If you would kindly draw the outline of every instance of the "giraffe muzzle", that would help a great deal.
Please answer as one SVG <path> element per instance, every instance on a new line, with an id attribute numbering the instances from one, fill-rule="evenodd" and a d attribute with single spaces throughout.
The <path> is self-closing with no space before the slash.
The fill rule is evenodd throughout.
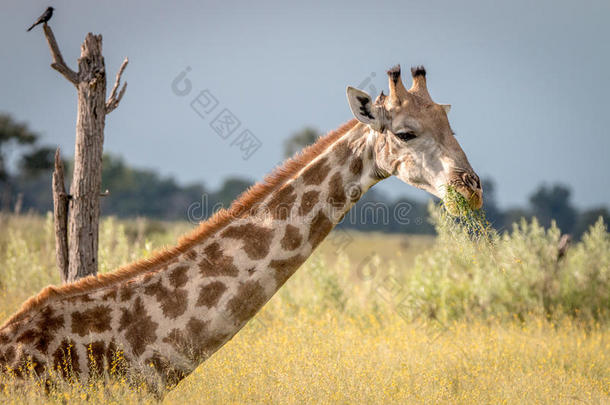
<path id="1" fill-rule="evenodd" d="M 466 200 L 471 209 L 480 209 L 483 204 L 483 193 L 481 183 L 479 177 L 471 170 L 469 171 L 456 171 L 450 185 L 456 189 Z"/>

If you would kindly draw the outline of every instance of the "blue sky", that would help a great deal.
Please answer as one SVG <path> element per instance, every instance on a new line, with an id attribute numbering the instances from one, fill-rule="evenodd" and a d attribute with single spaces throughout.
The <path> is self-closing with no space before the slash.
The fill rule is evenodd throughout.
<path id="1" fill-rule="evenodd" d="M 387 88 L 385 70 L 394 64 L 427 66 L 429 91 L 436 102 L 453 104 L 449 120 L 478 175 L 495 179 L 498 199 L 503 207 L 521 204 L 539 183 L 563 182 L 572 188 L 575 203 L 581 207 L 610 204 L 608 111 L 610 87 L 610 1 L 469 1 L 307 2 L 113 1 L 3 1 L 0 7 L 0 111 L 7 112 L 42 134 L 43 143 L 60 146 L 66 154 L 73 152 L 76 99 L 75 89 L 50 66 L 50 55 L 41 30 L 24 31 L 49 4 L 57 8 L 51 23 L 67 64 L 74 68 L 86 32 L 102 33 L 110 87 L 122 59 L 127 55 L 131 61 L 123 77 L 129 84 L 121 106 L 107 117 L 105 151 L 123 156 L 133 166 L 153 168 L 182 182 L 201 181 L 213 188 L 226 176 L 235 175 L 259 179 L 281 159 L 283 140 L 306 124 L 327 132 L 351 118 L 344 87 L 364 83 L 378 91 Z M 231 138 L 224 140 L 209 127 L 214 115 L 201 117 L 189 107 L 193 98 L 206 88 L 218 101 L 218 110 L 228 108 L 241 122 L 240 130 L 249 129 L 263 145 L 246 161 Z M 379 185 L 386 192 L 426 198 L 426 194 L 392 178 Z M 188 66 L 193 92 L 181 98 L 172 92 L 172 80 Z"/>

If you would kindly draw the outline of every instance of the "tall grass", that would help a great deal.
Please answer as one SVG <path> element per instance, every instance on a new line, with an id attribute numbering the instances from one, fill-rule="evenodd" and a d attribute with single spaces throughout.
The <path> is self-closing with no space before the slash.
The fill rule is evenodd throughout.
<path id="1" fill-rule="evenodd" d="M 546 231 L 535 221 L 517 223 L 511 231 L 499 236 L 484 220 L 480 213 L 469 213 L 457 220 L 439 207 L 430 206 L 430 215 L 439 236 L 430 238 L 335 231 L 244 330 L 166 397 L 166 403 L 305 402 L 492 403 L 538 402 L 543 403 L 608 403 L 610 399 L 610 322 L 610 236 L 604 223 L 598 222 L 558 260 L 557 250 L 561 232 L 555 225 Z M 0 318 L 6 318 L 29 296 L 59 279 L 55 266 L 51 217 L 21 216 L 0 216 Z M 148 254 L 162 245 L 169 244 L 188 228 L 189 224 L 152 222 L 144 220 L 124 221 L 108 218 L 102 220 L 100 236 L 100 269 L 105 272 Z M 45 402 L 64 403 L 136 403 L 156 400 L 142 389 L 119 380 L 56 385 L 45 394 L 35 379 L 24 385 L 4 384 L 0 402 L 27 403 Z"/>
<path id="2" fill-rule="evenodd" d="M 610 314 L 610 235 L 601 219 L 589 229 L 580 242 L 568 249 L 565 256 L 560 257 L 559 252 L 560 231 L 554 223 L 546 230 L 534 219 L 530 222 L 523 220 L 513 225 L 512 230 L 501 235 L 492 229 L 481 214 L 469 214 L 457 220 L 438 207 L 431 207 L 430 213 L 438 235 L 433 247 L 419 256 L 413 269 L 407 273 L 405 281 L 409 287 L 413 302 L 412 313 L 414 317 L 425 315 L 436 317 L 442 320 L 464 318 L 498 316 L 523 318 L 527 313 L 551 318 L 569 315 L 582 320 L 607 321 Z"/>

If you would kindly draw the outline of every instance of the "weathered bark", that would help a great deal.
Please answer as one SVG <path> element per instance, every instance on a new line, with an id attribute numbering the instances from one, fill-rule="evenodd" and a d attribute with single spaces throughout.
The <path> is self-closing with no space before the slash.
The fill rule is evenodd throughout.
<path id="1" fill-rule="evenodd" d="M 64 282 L 71 282 L 80 278 L 97 273 L 98 232 L 100 209 L 100 197 L 105 116 L 117 107 L 126 89 L 125 83 L 117 96 L 117 90 L 120 84 L 120 78 L 128 62 L 127 58 L 123 62 L 108 100 L 106 100 L 106 76 L 104 60 L 102 53 L 102 36 L 89 33 L 81 47 L 81 54 L 78 60 L 79 72 L 73 72 L 65 63 L 51 29 L 45 22 L 43 27 L 53 60 L 51 66 L 77 87 L 78 101 L 74 165 L 67 216 L 67 259 L 60 251 L 60 245 L 63 249 L 62 235 L 56 233 L 57 261 Z M 55 212 L 56 229 L 63 227 L 66 222 L 62 212 Z"/>
<path id="2" fill-rule="evenodd" d="M 104 61 L 102 54 L 102 36 L 89 33 L 81 47 L 81 55 L 78 61 L 79 66 L 78 99 L 78 110 L 76 126 L 76 136 L 73 174 L 70 192 L 71 198 L 69 209 L 69 248 L 68 281 L 73 281 L 79 278 L 97 273 L 98 232 L 100 208 L 99 194 L 101 189 L 101 177 L 105 116 L 106 79 Z"/>
<path id="3" fill-rule="evenodd" d="M 68 281 L 68 242 L 67 225 L 68 203 L 68 196 L 65 190 L 63 167 L 60 156 L 60 149 L 58 148 L 55 154 L 55 168 L 53 174 L 53 180 L 52 182 L 53 194 L 55 228 L 56 262 L 61 276 L 62 282 Z"/>

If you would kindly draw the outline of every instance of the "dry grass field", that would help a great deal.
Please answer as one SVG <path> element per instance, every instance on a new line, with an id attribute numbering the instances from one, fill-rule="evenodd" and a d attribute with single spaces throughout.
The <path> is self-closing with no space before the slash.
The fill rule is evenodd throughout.
<path id="1" fill-rule="evenodd" d="M 601 222 L 558 263 L 555 252 L 560 233 L 557 229 L 545 231 L 533 223 L 523 223 L 508 234 L 480 238 L 436 212 L 438 238 L 395 235 L 365 234 L 337 229 L 297 273 L 239 334 L 163 398 L 166 403 L 503 403 L 610 403 L 610 236 Z M 54 265 L 54 245 L 51 219 L 32 216 L 0 216 L 0 318 L 6 319 L 26 298 L 48 284 L 59 282 Z M 119 379 L 58 385 L 48 394 L 38 388 L 36 377 L 19 387 L 5 376 L 1 403 L 146 403 L 156 400 L 142 388 L 131 387 Z M 189 224 L 115 220 L 107 217 L 102 223 L 100 258 L 102 271 L 109 271 L 119 265 L 147 255 L 189 229 Z"/>

